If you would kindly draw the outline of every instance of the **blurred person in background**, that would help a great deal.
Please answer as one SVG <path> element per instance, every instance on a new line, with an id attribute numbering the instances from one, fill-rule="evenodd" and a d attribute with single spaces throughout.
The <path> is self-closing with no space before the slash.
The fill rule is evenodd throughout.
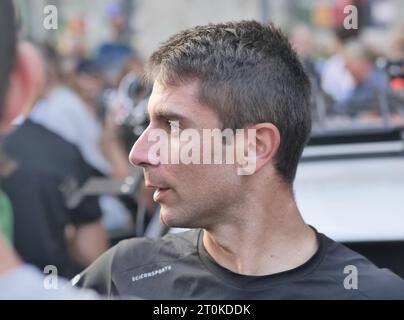
<path id="1" fill-rule="evenodd" d="M 316 57 L 315 46 L 312 31 L 307 25 L 301 24 L 294 27 L 289 37 L 289 41 L 296 52 L 310 80 L 312 93 L 311 98 L 311 107 L 313 119 L 313 126 L 316 126 L 319 121 L 319 116 L 318 107 L 320 99 L 322 99 L 322 92 L 320 88 L 321 84 L 320 71 L 321 73 L 321 60 Z"/>
<path id="2" fill-rule="evenodd" d="M 125 178 L 129 175 L 129 162 L 123 145 L 119 138 L 118 129 L 109 109 L 106 105 L 104 94 L 106 87 L 105 71 L 113 61 L 107 62 L 103 65 L 100 60 L 93 58 L 80 61 L 75 72 L 72 76 L 72 85 L 83 101 L 89 115 L 91 115 L 91 119 L 87 119 L 87 123 L 91 124 L 94 133 L 90 136 L 81 136 L 79 144 L 87 143 L 81 147 L 84 153 L 89 154 L 89 163 L 97 169 L 99 175 L 117 180 L 121 180 Z M 118 197 L 103 195 L 100 198 L 100 202 L 103 213 L 103 222 L 108 230 L 121 229 L 125 229 L 132 225 L 131 214 Z M 96 155 L 97 159 L 93 159 Z"/>
<path id="3" fill-rule="evenodd" d="M 320 82 L 320 67 L 314 56 L 315 54 L 314 40 L 313 39 L 312 32 L 308 26 L 301 24 L 303 25 L 297 25 L 292 31 L 289 39 L 293 47 L 296 51 L 302 63 L 312 82 L 317 87 Z"/>
<path id="4" fill-rule="evenodd" d="M 348 91 L 347 87 L 344 95 L 340 97 L 332 104 L 331 109 L 334 114 L 354 117 L 359 116 L 363 119 L 380 121 L 380 103 L 382 96 L 386 97 L 388 89 L 388 79 L 384 71 L 375 66 L 373 54 L 360 42 L 352 40 L 345 43 L 341 53 L 344 68 L 346 69 L 353 81 L 352 86 Z"/>
<path id="5" fill-rule="evenodd" d="M 74 81 L 81 82 L 88 81 L 85 87 L 80 88 L 80 92 L 82 96 L 70 86 L 60 68 L 61 64 L 61 60 L 54 49 L 50 46 L 43 47 L 43 58 L 46 62 L 46 85 L 44 89 L 42 97 L 34 107 L 29 117 L 33 121 L 42 125 L 61 136 L 78 147 L 87 163 L 91 164 L 95 169 L 101 172 L 106 172 L 111 170 L 110 165 L 103 155 L 99 147 L 99 141 L 102 129 L 96 120 L 96 112 L 95 108 L 92 104 L 92 98 L 96 96 L 99 92 L 100 80 L 94 80 L 90 77 L 85 75 L 78 75 Z M 83 62 L 77 72 L 81 73 L 83 68 L 92 68 L 89 63 Z M 90 100 L 90 104 L 85 102 Z"/>
<path id="6" fill-rule="evenodd" d="M 132 47 L 128 43 L 128 34 L 127 30 L 128 22 L 128 18 L 127 14 L 119 1 L 114 1 L 108 5 L 106 12 L 107 22 L 110 29 L 110 35 L 108 40 L 103 43 L 97 48 L 95 57 L 104 67 L 103 74 L 108 85 L 116 87 L 118 84 L 120 72 L 129 61 L 135 56 L 135 52 Z"/>
<path id="7" fill-rule="evenodd" d="M 94 60 L 86 59 L 81 61 L 76 68 L 75 73 L 70 75 L 68 80 L 61 70 L 61 58 L 52 47 L 46 46 L 43 52 L 47 70 L 46 85 L 42 99 L 37 104 L 30 115 L 30 120 L 43 126 L 77 147 L 80 151 L 88 165 L 92 167 L 92 176 L 103 176 L 121 180 L 129 174 L 129 164 L 127 157 L 116 136 L 111 130 L 104 130 L 102 121 L 99 117 L 97 106 L 98 98 L 101 94 L 103 80 L 100 74 L 100 65 Z M 100 195 L 99 200 L 102 211 L 102 223 L 108 229 L 114 229 L 127 226 L 131 224 L 131 217 L 125 206 L 115 197 L 107 195 Z"/>
<path id="8" fill-rule="evenodd" d="M 376 93 L 381 92 L 386 92 L 388 88 L 388 80 L 384 72 L 376 67 L 373 60 L 373 57 L 369 50 L 358 41 L 350 41 L 345 46 L 342 53 L 346 67 L 354 81 L 354 85 L 351 91 L 349 91 L 346 100 L 355 101 L 364 101 L 372 98 L 377 99 Z"/>
<path id="9" fill-rule="evenodd" d="M 86 146 L 81 146 L 82 152 L 87 154 L 88 161 L 92 164 L 104 175 L 110 176 L 115 179 L 124 179 L 129 173 L 129 163 L 123 146 L 119 140 L 116 133 L 117 128 L 113 126 L 110 118 L 108 112 L 103 105 L 102 92 L 104 88 L 104 82 L 102 76 L 102 67 L 100 62 L 94 59 L 87 59 L 80 62 L 73 77 L 72 83 L 73 87 L 83 100 L 85 109 L 91 117 L 87 119 L 87 123 L 93 128 L 92 135 L 88 137 Z M 77 139 L 77 144 L 84 143 L 82 135 L 81 139 Z"/>
<path id="10" fill-rule="evenodd" d="M 33 63 L 38 61 L 33 47 L 27 44 L 21 44 L 17 46 L 14 13 L 12 2 L 8 0 L 2 0 L 0 4 L 0 28 L 4 33 L 0 38 L 0 121 L 1 141 L 3 141 L 10 129 L 10 122 L 25 108 L 29 108 L 37 94 L 42 83 L 40 69 L 40 65 Z M 68 286 L 66 281 L 58 279 L 59 288 L 65 287 L 61 290 L 45 290 L 43 274 L 36 268 L 23 262 L 11 248 L 12 237 L 5 238 L 3 220 L 0 218 L 0 299 L 93 299 L 97 297 L 93 292 L 73 290 Z M 10 159 L 5 157 L 5 152 L 0 152 L 1 183 L 4 174 L 10 172 Z M 4 212 L 6 206 L 0 206 L 0 216 L 13 214 L 9 205 Z M 29 209 L 26 214 L 32 214 Z M 24 184 L 19 187 L 23 190 Z M 0 149 L 4 144 L 0 143 Z M 16 168 L 12 164 L 11 169 Z"/>
<path id="11" fill-rule="evenodd" d="M 89 264 L 107 248 L 107 240 L 104 228 L 100 223 L 101 213 L 97 197 L 85 197 L 82 202 L 74 208 L 69 208 L 66 203 L 66 195 L 61 189 L 64 184 L 72 181 L 79 186 L 92 176 L 92 170 L 84 161 L 77 147 L 66 141 L 56 134 L 37 123 L 32 122 L 28 117 L 37 97 L 42 93 L 44 81 L 44 65 L 41 57 L 31 45 L 27 45 L 30 62 L 35 69 L 33 82 L 35 90 L 33 94 L 29 95 L 24 107 L 23 114 L 20 124 L 15 126 L 3 141 L 3 150 L 15 164 L 15 168 L 2 177 L 2 189 L 8 196 L 13 207 L 14 229 L 14 242 L 16 250 L 24 260 L 43 269 L 47 265 L 54 265 L 58 268 L 60 275 L 67 277 Z M 67 234 L 66 230 L 75 230 Z"/>
<path id="12" fill-rule="evenodd" d="M 354 36 L 349 31 L 342 28 L 336 30 L 335 35 L 335 51 L 333 55 L 325 61 L 321 71 L 321 87 L 324 92 L 331 96 L 334 101 L 345 101 L 355 86 L 355 81 L 353 77 L 346 67 L 343 55 L 344 43 Z"/>

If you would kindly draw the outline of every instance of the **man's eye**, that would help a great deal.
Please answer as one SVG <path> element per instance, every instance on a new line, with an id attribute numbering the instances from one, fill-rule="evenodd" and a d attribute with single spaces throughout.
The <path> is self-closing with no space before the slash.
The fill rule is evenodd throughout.
<path id="1" fill-rule="evenodd" d="M 167 120 L 167 122 L 169 126 L 171 131 L 179 131 L 179 121 L 177 120 Z"/>

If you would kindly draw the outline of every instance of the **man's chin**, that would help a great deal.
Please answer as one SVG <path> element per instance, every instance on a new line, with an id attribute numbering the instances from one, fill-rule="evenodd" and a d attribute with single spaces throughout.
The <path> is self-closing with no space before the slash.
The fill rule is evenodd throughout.
<path id="1" fill-rule="evenodd" d="M 168 227 L 173 228 L 191 228 L 191 223 L 186 221 L 184 221 L 184 216 L 178 216 L 181 215 L 178 210 L 169 209 L 164 207 L 162 207 L 160 211 L 160 219 L 162 223 Z"/>
<path id="2" fill-rule="evenodd" d="M 160 219 L 162 223 L 168 227 L 175 227 L 177 226 L 173 225 L 175 222 L 173 218 L 172 219 L 172 214 L 169 209 L 165 208 L 167 207 L 162 206 L 160 210 Z"/>

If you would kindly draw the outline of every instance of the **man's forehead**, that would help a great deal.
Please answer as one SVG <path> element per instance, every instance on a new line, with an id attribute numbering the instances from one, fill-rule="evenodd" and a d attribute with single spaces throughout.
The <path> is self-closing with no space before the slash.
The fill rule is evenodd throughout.
<path id="1" fill-rule="evenodd" d="M 199 90 L 199 84 L 195 81 L 191 81 L 187 84 L 175 86 L 165 86 L 155 80 L 153 87 L 153 90 L 148 103 L 148 112 L 151 118 L 157 116 L 182 120 L 188 120 L 193 122 L 191 123 L 201 123 L 201 124 L 210 119 L 218 121 L 218 115 L 210 107 L 201 104 L 198 98 Z M 201 120 L 203 116 L 205 121 Z M 172 117 L 169 115 L 175 115 Z"/>
<path id="2" fill-rule="evenodd" d="M 172 112 L 176 112 L 177 114 L 181 114 L 185 117 L 188 113 L 189 114 L 192 108 L 200 107 L 198 100 L 198 87 L 195 83 L 191 82 L 187 84 L 175 86 L 166 86 L 157 81 L 154 81 L 152 93 L 149 100 L 148 107 L 148 111 L 150 115 Z"/>

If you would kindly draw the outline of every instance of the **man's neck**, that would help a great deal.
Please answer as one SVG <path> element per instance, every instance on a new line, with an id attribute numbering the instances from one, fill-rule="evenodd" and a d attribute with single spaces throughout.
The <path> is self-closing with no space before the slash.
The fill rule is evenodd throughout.
<path id="1" fill-rule="evenodd" d="M 291 194 L 277 192 L 269 199 L 254 199 L 261 205 L 254 205 L 253 201 L 240 216 L 232 221 L 212 228 L 205 229 L 203 237 L 203 243 L 206 250 L 218 264 L 236 273 L 247 275 L 268 275 L 293 269 L 303 264 L 313 256 L 318 248 L 316 233 L 303 220 L 298 210 Z"/>

